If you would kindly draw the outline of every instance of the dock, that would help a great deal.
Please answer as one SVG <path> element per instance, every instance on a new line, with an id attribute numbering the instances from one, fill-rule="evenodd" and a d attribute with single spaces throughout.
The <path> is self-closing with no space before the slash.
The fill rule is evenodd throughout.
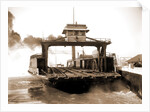
<path id="1" fill-rule="evenodd" d="M 142 67 L 141 69 L 137 71 L 137 67 L 136 69 L 127 69 L 123 68 L 125 69 L 118 70 L 118 72 L 121 76 L 127 83 L 130 87 L 130 89 L 136 93 L 137 93 L 137 94 L 141 99 L 142 97 Z"/>
<path id="2" fill-rule="evenodd" d="M 65 67 L 52 67 L 48 69 L 52 72 L 50 73 L 46 73 L 45 71 L 45 76 L 50 80 L 54 80 L 58 81 L 62 79 L 64 80 L 67 79 L 67 80 L 71 79 L 75 80 L 80 79 L 91 79 L 106 78 L 104 79 L 111 78 L 115 78 L 120 77 L 122 76 L 118 73 L 114 72 L 101 72 L 88 69 L 80 69 Z"/>

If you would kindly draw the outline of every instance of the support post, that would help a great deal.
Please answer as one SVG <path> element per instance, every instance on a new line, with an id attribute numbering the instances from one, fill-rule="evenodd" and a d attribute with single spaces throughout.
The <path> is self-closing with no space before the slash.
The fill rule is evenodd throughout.
<path id="1" fill-rule="evenodd" d="M 100 71 L 103 72 L 103 52 L 104 54 L 103 50 L 104 51 L 103 47 L 101 47 L 100 56 Z"/>
<path id="2" fill-rule="evenodd" d="M 98 69 L 100 73 L 100 47 L 98 45 L 97 49 L 98 55 Z"/>
<path id="3" fill-rule="evenodd" d="M 103 46 L 104 50 L 104 55 L 103 53 L 104 61 L 104 71 L 106 72 L 107 71 L 107 67 L 106 56 L 106 45 Z"/>
<path id="4" fill-rule="evenodd" d="M 42 44 L 42 56 L 45 60 L 44 66 L 46 73 L 48 70 L 47 69 L 48 57 L 48 46 L 46 44 Z"/>
<path id="5" fill-rule="evenodd" d="M 74 61 L 76 57 L 75 56 L 75 46 L 72 46 L 72 61 Z"/>

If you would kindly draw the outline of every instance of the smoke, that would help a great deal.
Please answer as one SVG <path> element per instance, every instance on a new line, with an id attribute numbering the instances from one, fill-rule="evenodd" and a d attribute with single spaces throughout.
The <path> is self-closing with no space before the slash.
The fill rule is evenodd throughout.
<path id="1" fill-rule="evenodd" d="M 45 39 L 48 40 L 55 40 L 57 38 L 51 34 L 52 35 L 50 35 Z"/>
<path id="2" fill-rule="evenodd" d="M 27 36 L 29 37 L 24 38 L 23 43 L 22 41 L 23 45 L 25 45 L 29 47 L 29 48 L 33 50 L 34 48 L 40 46 L 43 39 L 39 37 L 34 37 L 31 35 Z M 63 37 L 60 35 L 57 37 L 55 37 L 55 36 L 51 34 L 51 35 L 48 36 L 45 40 L 47 41 L 54 40 L 58 38 L 59 38 Z"/>
<path id="3" fill-rule="evenodd" d="M 36 37 L 32 37 L 34 36 L 30 35 L 23 40 L 24 45 L 28 46 L 29 48 L 33 50 L 34 48 L 41 45 L 42 39 L 43 38 Z"/>
<path id="4" fill-rule="evenodd" d="M 11 31 L 13 26 L 13 21 L 14 17 L 11 12 L 8 11 L 8 31 Z"/>
<path id="5" fill-rule="evenodd" d="M 18 44 L 19 46 L 21 43 L 21 38 L 19 34 L 13 30 L 13 21 L 14 17 L 12 13 L 8 11 L 8 47 L 11 48 Z"/>
<path id="6" fill-rule="evenodd" d="M 38 37 L 33 37 L 35 36 L 30 35 L 25 38 L 24 38 L 23 42 L 21 39 L 20 34 L 14 31 L 13 28 L 13 21 L 15 18 L 13 14 L 9 11 L 8 12 L 8 45 L 9 49 L 14 50 L 16 46 L 17 49 L 19 45 L 19 49 L 21 46 L 22 48 L 27 46 L 28 47 L 32 50 L 33 50 L 37 47 L 40 47 L 41 46 L 42 38 Z M 51 34 L 52 35 L 50 35 L 44 40 L 54 40 L 58 38 L 59 38 L 63 37 L 60 35 L 57 37 L 56 37 Z"/>
<path id="7" fill-rule="evenodd" d="M 42 49 L 41 49 L 40 45 L 41 47 L 42 38 L 38 37 L 35 37 L 31 35 L 29 35 L 25 38 L 22 41 L 20 34 L 14 31 L 13 26 L 13 21 L 15 18 L 15 17 L 9 10 L 8 13 L 8 49 L 9 47 L 8 54 L 8 66 L 9 70 L 7 75 L 10 77 L 17 76 L 22 76 L 22 74 L 27 74 L 27 73 L 29 66 L 30 56 L 34 54 L 41 54 Z M 51 34 L 47 38 L 46 37 L 44 41 L 53 40 L 58 39 L 56 38 L 61 38 L 61 36 L 56 37 Z"/>
<path id="8" fill-rule="evenodd" d="M 13 21 L 15 18 L 13 14 L 9 11 L 8 12 L 8 45 L 9 49 L 14 50 L 15 46 L 17 46 L 17 48 L 21 46 L 22 47 L 28 46 L 29 48 L 33 50 L 34 49 L 36 48 L 34 47 L 40 46 L 41 41 L 42 43 L 42 38 L 36 37 L 38 38 L 31 36 L 33 35 L 30 35 L 27 37 L 22 41 L 19 33 L 15 32 L 13 29 Z"/>
<path id="9" fill-rule="evenodd" d="M 21 76 L 28 75 L 28 71 L 30 62 L 30 56 L 37 53 L 40 54 L 41 52 L 41 48 L 37 47 L 33 50 L 31 49 L 27 46 L 22 46 L 24 47 L 20 47 L 14 50 L 9 50 L 9 55 L 7 61 L 8 59 L 8 68 L 7 75 L 8 77 L 12 77 Z"/>
<path id="10" fill-rule="evenodd" d="M 36 38 L 32 36 L 31 35 L 27 37 L 22 41 L 19 33 L 18 33 L 13 30 L 13 21 L 15 18 L 13 14 L 9 11 L 8 12 L 8 49 L 9 47 L 8 53 L 9 57 L 8 55 L 8 64 L 9 62 L 8 66 L 9 70 L 7 75 L 8 77 L 21 76 L 29 74 L 27 73 L 29 66 L 29 64 L 30 56 L 34 54 L 35 53 L 39 53 L 41 52 L 41 48 L 35 46 L 40 46 L 40 42 L 43 40 L 40 38 Z"/>
<path id="11" fill-rule="evenodd" d="M 13 31 L 15 30 L 12 30 L 9 35 L 8 41 L 8 45 L 10 48 L 16 45 L 21 45 L 21 40 L 20 35 L 16 32 Z"/>

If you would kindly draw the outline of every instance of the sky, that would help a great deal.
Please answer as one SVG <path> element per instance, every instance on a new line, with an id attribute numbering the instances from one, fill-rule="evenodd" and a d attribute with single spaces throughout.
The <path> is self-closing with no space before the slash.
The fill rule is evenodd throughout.
<path id="1" fill-rule="evenodd" d="M 75 21 L 79 24 L 86 24 L 89 30 L 90 30 L 87 34 L 88 37 L 95 38 L 110 38 L 112 42 L 112 44 L 108 46 L 108 52 L 114 52 L 121 56 L 122 57 L 131 57 L 141 53 L 141 43 L 142 21 L 142 9 L 138 7 L 107 7 L 91 6 L 89 9 L 89 6 L 77 6 L 79 5 L 75 6 Z M 36 37 L 40 37 L 45 38 L 52 34 L 55 36 L 62 35 L 63 28 L 69 23 L 73 23 L 73 8 L 74 7 L 70 6 L 66 7 L 65 5 L 59 6 L 55 5 L 57 6 L 47 7 L 15 7 L 11 7 L 8 9 L 15 17 L 14 21 L 13 22 L 13 29 L 21 35 L 21 39 L 23 39 L 29 35 L 32 35 Z"/>
<path id="2" fill-rule="evenodd" d="M 74 13 L 75 21 L 79 24 L 86 24 L 90 31 L 86 35 L 92 38 L 106 38 L 111 39 L 112 44 L 108 45 L 106 52 L 115 53 L 119 57 L 132 57 L 142 53 L 141 45 L 142 35 L 141 36 L 142 30 L 142 7 L 114 7 L 102 6 L 98 3 L 88 4 L 89 3 L 80 4 L 80 2 L 73 2 L 69 4 L 65 4 L 66 2 L 59 4 L 53 2 L 52 4 L 42 5 L 37 5 L 26 7 L 8 7 L 8 11 L 10 11 L 14 16 L 12 29 L 19 34 L 22 41 L 31 34 L 33 37 L 46 38 L 50 35 L 58 36 L 59 35 L 66 36 L 61 33 L 66 25 L 67 24 L 73 24 L 73 6 L 75 11 Z M 9 50 L 9 63 L 16 63 L 16 65 L 24 63 L 28 69 L 29 63 L 29 59 L 30 55 L 37 53 L 41 53 L 41 48 L 37 47 L 34 49 L 29 49 L 28 47 L 24 47 Z M 50 47 L 49 50 L 57 50 L 58 52 L 65 51 L 69 52 L 66 54 L 59 53 L 57 54 L 49 54 L 49 60 L 48 65 L 59 63 L 66 65 L 66 61 L 71 58 L 71 47 Z M 76 58 L 78 51 L 81 55 L 83 48 L 86 54 L 91 54 L 97 48 L 91 47 L 76 47 Z M 20 65 L 20 73 L 23 69 Z M 24 51 L 26 51 L 26 55 L 24 55 Z M 9 67 L 14 66 L 10 64 Z M 13 68 L 14 72 L 15 74 L 15 70 Z M 62 59 L 63 56 L 63 61 Z"/>

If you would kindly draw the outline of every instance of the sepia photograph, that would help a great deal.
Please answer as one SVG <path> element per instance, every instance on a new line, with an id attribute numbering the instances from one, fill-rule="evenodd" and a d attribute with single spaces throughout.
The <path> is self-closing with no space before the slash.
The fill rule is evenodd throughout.
<path id="1" fill-rule="evenodd" d="M 143 65 L 142 61 L 143 57 L 142 22 L 143 17 L 142 15 L 143 7 L 137 2 L 131 5 L 128 3 L 125 4 L 116 2 L 84 1 L 38 1 L 30 4 L 27 2 L 21 3 L 7 2 L 7 7 L 5 7 L 4 15 L 8 15 L 8 19 L 6 20 L 8 27 L 8 36 L 6 40 L 7 44 L 6 56 L 7 58 L 7 67 L 5 73 L 8 87 L 7 90 L 7 102 L 9 106 L 20 104 L 131 104 L 129 105 L 135 104 L 142 105 L 143 103 L 142 86 L 144 81 L 142 76 L 145 75 L 142 71 Z"/>

